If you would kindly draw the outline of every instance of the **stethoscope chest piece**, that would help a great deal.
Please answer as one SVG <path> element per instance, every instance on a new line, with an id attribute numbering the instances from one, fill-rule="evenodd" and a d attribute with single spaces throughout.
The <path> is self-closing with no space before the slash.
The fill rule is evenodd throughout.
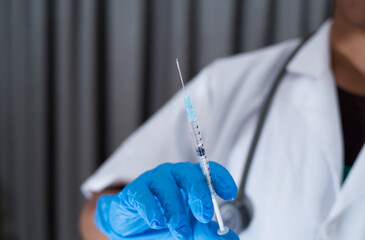
<path id="1" fill-rule="evenodd" d="M 237 234 L 238 234 L 246 229 L 249 225 L 253 217 L 254 212 L 253 209 L 253 205 L 250 199 L 244 194 L 243 196 L 232 201 L 226 202 L 220 206 L 220 208 L 223 220 L 226 226 L 230 228 L 232 230 Z"/>

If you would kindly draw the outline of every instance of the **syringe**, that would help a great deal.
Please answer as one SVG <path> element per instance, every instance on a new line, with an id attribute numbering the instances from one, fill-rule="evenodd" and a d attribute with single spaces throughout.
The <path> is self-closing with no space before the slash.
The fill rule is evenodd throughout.
<path id="1" fill-rule="evenodd" d="M 190 130 L 196 150 L 201 169 L 207 183 L 211 196 L 214 207 L 215 214 L 219 225 L 219 228 L 217 232 L 220 235 L 224 235 L 229 231 L 228 227 L 225 227 L 222 218 L 218 205 L 217 200 L 217 195 L 213 187 L 209 165 L 209 163 L 206 154 L 205 148 L 203 144 L 203 140 L 197 121 L 196 114 L 194 111 L 191 101 L 186 92 L 179 64 L 178 59 L 176 59 L 176 63 L 183 88 L 184 92 L 185 108 L 186 112 L 186 116 L 189 123 Z"/>

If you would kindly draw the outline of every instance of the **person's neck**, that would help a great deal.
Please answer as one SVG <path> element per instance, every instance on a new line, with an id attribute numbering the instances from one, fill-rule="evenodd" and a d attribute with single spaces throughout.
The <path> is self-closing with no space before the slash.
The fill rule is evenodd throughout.
<path id="1" fill-rule="evenodd" d="M 365 29 L 356 25 L 346 18 L 340 11 L 336 11 L 333 19 L 333 23 L 331 33 L 331 55 L 332 67 L 337 86 L 353 94 L 365 96 Z"/>

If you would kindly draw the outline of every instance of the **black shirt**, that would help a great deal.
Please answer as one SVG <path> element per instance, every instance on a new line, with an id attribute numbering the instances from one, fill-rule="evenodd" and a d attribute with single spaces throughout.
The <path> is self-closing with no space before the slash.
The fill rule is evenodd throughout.
<path id="1" fill-rule="evenodd" d="M 350 169 L 354 163 L 365 141 L 365 96 L 356 95 L 348 92 L 340 88 L 338 88 L 339 103 L 340 107 L 342 124 L 344 143 L 345 164 L 344 175 L 344 179 L 346 178 L 348 173 Z"/>

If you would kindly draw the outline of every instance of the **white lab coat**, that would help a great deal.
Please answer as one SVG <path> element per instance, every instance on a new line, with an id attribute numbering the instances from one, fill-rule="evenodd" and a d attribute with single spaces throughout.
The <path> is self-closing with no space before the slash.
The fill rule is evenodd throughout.
<path id="1" fill-rule="evenodd" d="M 241 239 L 252 240 L 268 239 L 287 240 L 332 239 L 365 240 L 365 147 L 363 147 L 345 183 L 342 186 L 343 162 L 343 150 L 342 129 L 336 89 L 330 66 L 329 36 L 331 21 L 327 21 L 301 49 L 287 66 L 287 72 L 279 88 L 266 121 L 250 172 L 247 184 L 247 193 L 254 205 L 254 218 L 248 230 L 240 234 Z M 293 40 L 260 50 L 218 60 L 209 65 L 189 84 L 187 89 L 198 116 L 198 121 L 202 130 L 209 159 L 220 163 L 226 166 L 238 185 L 240 181 L 247 153 L 257 121 L 260 108 L 277 73 L 290 52 L 298 45 L 299 40 Z M 163 162 L 173 162 L 195 160 L 194 150 L 185 116 L 182 91 L 180 91 L 161 109 L 149 120 L 125 141 L 115 152 L 82 186 L 83 193 L 89 198 L 93 192 L 98 192 L 109 186 L 129 182 L 143 172 L 156 166 Z"/>

